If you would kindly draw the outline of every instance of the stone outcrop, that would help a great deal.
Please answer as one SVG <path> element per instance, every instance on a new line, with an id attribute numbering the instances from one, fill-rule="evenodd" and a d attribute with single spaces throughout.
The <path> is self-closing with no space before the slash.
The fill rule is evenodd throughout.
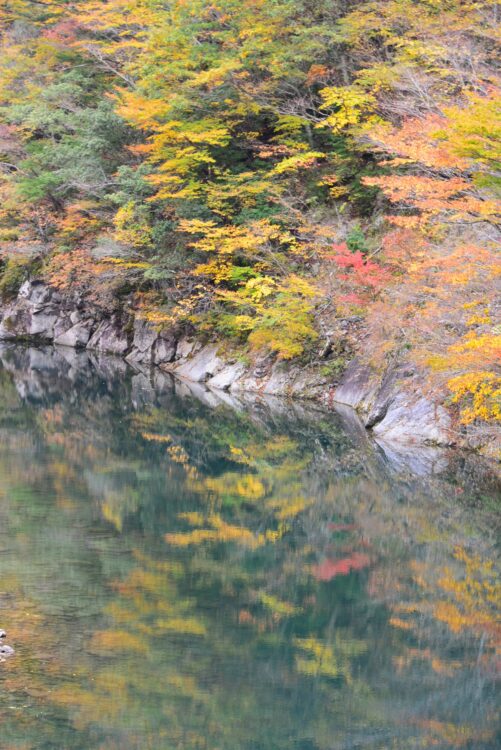
<path id="1" fill-rule="evenodd" d="M 96 309 L 88 309 L 81 300 L 65 297 L 41 280 L 36 279 L 25 282 L 21 287 L 16 299 L 2 306 L 0 312 L 0 341 L 25 340 L 40 343 L 53 343 L 57 345 L 120 355 L 131 361 L 159 364 L 172 361 L 176 351 L 176 341 L 172 332 L 158 332 L 145 321 L 132 319 L 129 314 L 105 316 L 103 312 Z"/>
<path id="2" fill-rule="evenodd" d="M 333 401 L 353 407 L 359 414 L 366 428 L 372 429 L 375 435 L 391 442 L 422 443 L 451 446 L 458 443 L 459 436 L 447 411 L 424 396 L 425 389 L 417 373 L 404 364 L 389 367 L 383 374 L 377 373 L 369 366 L 355 360 L 347 368 L 340 385 L 334 390 Z"/>
<path id="3" fill-rule="evenodd" d="M 196 339 L 172 330 L 158 330 L 149 323 L 128 313 L 105 316 L 102 311 L 90 309 L 80 301 L 66 298 L 42 281 L 34 279 L 23 284 L 16 299 L 0 307 L 0 341 L 26 340 L 35 343 L 53 343 L 63 347 L 119 355 L 141 373 L 156 366 L 180 380 L 204 386 L 206 399 L 213 392 L 219 401 L 245 393 L 311 400 L 328 409 L 335 409 L 337 405 L 345 405 L 356 411 L 365 429 L 370 429 L 378 440 L 396 444 L 425 444 L 445 446 L 457 445 L 484 449 L 485 442 L 477 438 L 475 446 L 468 442 L 469 436 L 455 428 L 449 412 L 423 395 L 426 391 L 418 373 L 411 366 L 400 363 L 387 368 L 385 372 L 377 372 L 361 361 L 352 360 L 339 383 L 320 365 L 303 366 L 277 361 L 268 355 L 250 363 L 222 353 L 221 348 L 214 342 L 204 345 Z"/>
<path id="4" fill-rule="evenodd" d="M 387 442 L 404 443 L 424 443 L 447 446 L 454 445 L 459 441 L 450 417 L 445 409 L 423 396 L 424 387 L 415 372 L 402 366 L 391 368 L 381 375 L 357 361 L 353 361 L 347 369 L 340 384 L 336 388 L 332 383 L 332 379 L 322 374 L 322 369 L 311 367 L 307 369 L 270 360 L 256 362 L 252 367 L 237 361 L 228 361 L 218 353 L 218 346 L 211 344 L 195 351 L 189 346 L 189 342 L 183 341 L 178 348 L 184 355 L 161 367 L 177 376 L 193 382 L 204 383 L 210 388 L 222 389 L 234 394 L 242 392 L 254 392 L 267 396 L 271 395 L 315 400 L 330 409 L 336 404 L 346 405 L 357 411 L 365 427 Z"/>
<path id="5" fill-rule="evenodd" d="M 106 353 L 110 353 L 120 355 L 125 355 L 129 348 L 129 342 L 127 334 L 118 318 L 112 317 L 110 319 L 101 321 L 94 330 L 87 344 L 88 349 Z"/>

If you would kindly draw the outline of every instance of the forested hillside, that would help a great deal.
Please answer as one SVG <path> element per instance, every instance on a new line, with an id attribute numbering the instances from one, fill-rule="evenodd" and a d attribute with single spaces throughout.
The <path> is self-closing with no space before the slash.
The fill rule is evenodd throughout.
<path id="1" fill-rule="evenodd" d="M 498 70 L 501 5 L 493 0 L 126 0 L 3 0 L 0 4 L 0 235 L 3 265 L 0 291 L 8 297 L 30 273 L 41 274 L 59 289 L 74 292 L 111 311 L 126 305 L 157 326 L 187 326 L 250 357 L 267 350 L 281 359 L 324 360 L 335 377 L 356 352 L 377 368 L 403 355 L 426 373 L 428 388 L 465 423 L 501 421 L 499 281 L 501 114 Z"/>

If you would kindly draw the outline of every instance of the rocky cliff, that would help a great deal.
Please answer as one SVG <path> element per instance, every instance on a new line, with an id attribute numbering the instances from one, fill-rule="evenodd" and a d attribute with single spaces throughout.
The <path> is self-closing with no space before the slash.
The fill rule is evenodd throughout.
<path id="1" fill-rule="evenodd" d="M 65 297 L 39 279 L 24 282 L 16 298 L 0 307 L 0 341 L 24 340 L 33 343 L 46 343 L 119 355 L 138 369 L 158 367 L 183 380 L 203 384 L 210 390 L 235 394 L 244 392 L 312 400 L 331 410 L 343 404 L 357 411 L 362 422 L 378 439 L 397 444 L 426 444 L 472 448 L 494 457 L 499 449 L 499 434 L 480 435 L 457 425 L 446 409 L 426 395 L 422 375 L 414 367 L 402 362 L 390 366 L 381 373 L 356 358 L 350 363 L 341 378 L 336 379 L 323 364 L 300 365 L 280 362 L 269 356 L 257 358 L 251 363 L 235 356 L 221 355 L 221 347 L 215 342 L 206 343 L 171 330 L 158 330 L 146 321 L 127 313 L 107 315 L 97 309 L 90 309 L 83 299 Z"/>

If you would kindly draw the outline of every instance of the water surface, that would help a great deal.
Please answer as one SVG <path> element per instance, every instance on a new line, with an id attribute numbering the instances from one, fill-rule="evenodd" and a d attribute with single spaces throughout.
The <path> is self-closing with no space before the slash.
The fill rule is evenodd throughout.
<path id="1" fill-rule="evenodd" d="M 0 663 L 0 747 L 4 750 L 58 749 L 81 750 L 378 750 L 432 747 L 493 750 L 501 745 L 496 688 L 500 667 L 499 581 L 496 577 L 496 522 L 500 488 L 481 460 L 428 448 L 408 452 L 370 442 L 349 414 L 334 415 L 279 401 L 239 400 L 175 382 L 158 372 L 136 372 L 121 362 L 67 350 L 0 349 L 0 622 L 17 654 Z"/>

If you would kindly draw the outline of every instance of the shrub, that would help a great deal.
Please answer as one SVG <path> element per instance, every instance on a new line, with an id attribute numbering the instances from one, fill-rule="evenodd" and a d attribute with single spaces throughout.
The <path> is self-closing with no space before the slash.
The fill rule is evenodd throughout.
<path id="1" fill-rule="evenodd" d="M 21 286 L 36 270 L 38 263 L 32 258 L 24 256 L 13 256 L 6 260 L 0 270 L 0 297 L 4 300 L 9 300 L 15 298 L 19 291 Z"/>

